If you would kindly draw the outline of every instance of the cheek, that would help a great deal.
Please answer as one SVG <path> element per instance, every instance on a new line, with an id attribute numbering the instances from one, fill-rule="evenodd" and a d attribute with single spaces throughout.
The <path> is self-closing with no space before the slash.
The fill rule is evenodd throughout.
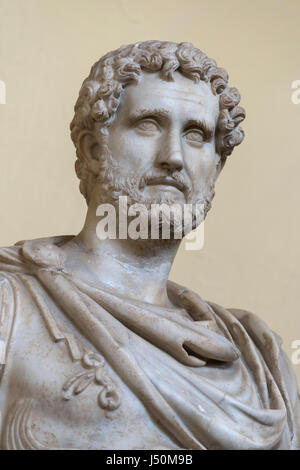
<path id="1" fill-rule="evenodd" d="M 136 170 L 138 174 L 139 169 L 147 168 L 151 163 L 155 157 L 155 153 L 156 145 L 153 139 L 147 139 L 147 141 L 139 136 L 132 132 L 122 133 L 118 132 L 115 136 L 113 132 L 108 139 L 108 146 L 114 160 L 118 162 L 119 166 L 131 170 Z"/>
<path id="2" fill-rule="evenodd" d="M 195 189 L 203 189 L 213 181 L 216 175 L 216 168 L 219 158 L 215 151 L 214 145 L 205 145 L 201 150 L 197 150 L 193 156 L 192 161 L 193 163 L 190 172 Z"/>

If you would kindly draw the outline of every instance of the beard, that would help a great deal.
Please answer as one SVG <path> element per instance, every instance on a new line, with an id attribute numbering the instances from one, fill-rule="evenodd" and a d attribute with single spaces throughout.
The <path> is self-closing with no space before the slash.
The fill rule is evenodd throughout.
<path id="1" fill-rule="evenodd" d="M 196 194 L 193 192 L 191 182 L 183 174 L 176 170 L 165 169 L 165 170 L 152 168 L 138 178 L 136 173 L 128 174 L 124 176 L 116 164 L 111 155 L 106 155 L 105 162 L 99 175 L 96 182 L 99 204 L 112 204 L 115 208 L 119 217 L 119 206 L 120 197 L 127 197 L 127 206 L 126 211 L 132 205 L 142 206 L 147 209 L 148 217 L 148 226 L 150 230 L 153 225 L 159 226 L 159 239 L 163 238 L 163 227 L 167 226 L 172 239 L 177 238 L 181 238 L 202 223 L 211 207 L 211 202 L 215 194 L 214 187 L 215 180 L 210 183 L 201 193 Z M 169 176 L 177 183 L 181 185 L 185 201 L 179 200 L 176 194 L 169 194 L 164 191 L 150 197 L 144 195 L 143 190 L 149 181 L 156 178 L 164 178 Z M 184 225 L 184 211 L 188 208 L 191 215 L 188 223 Z M 153 211 L 153 205 L 159 205 L 160 208 L 158 212 Z"/>

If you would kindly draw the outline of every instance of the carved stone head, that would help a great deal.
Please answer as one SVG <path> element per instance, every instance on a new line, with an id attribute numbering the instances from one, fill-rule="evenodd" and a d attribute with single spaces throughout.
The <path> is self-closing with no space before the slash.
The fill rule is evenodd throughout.
<path id="1" fill-rule="evenodd" d="M 107 54 L 94 64 L 87 79 L 83 82 L 75 108 L 75 114 L 71 124 L 71 136 L 77 151 L 76 172 L 80 180 L 80 189 L 89 204 L 94 197 L 98 202 L 116 199 L 120 194 L 127 195 L 131 202 L 151 203 L 156 202 L 200 202 L 205 204 L 205 213 L 209 210 L 214 191 L 214 183 L 224 164 L 234 147 L 242 142 L 244 134 L 239 125 L 245 117 L 244 109 L 239 107 L 240 95 L 237 89 L 228 87 L 228 73 L 190 43 L 180 43 L 153 41 L 147 41 L 122 47 Z M 164 179 L 164 184 L 159 184 L 160 177 Z"/>

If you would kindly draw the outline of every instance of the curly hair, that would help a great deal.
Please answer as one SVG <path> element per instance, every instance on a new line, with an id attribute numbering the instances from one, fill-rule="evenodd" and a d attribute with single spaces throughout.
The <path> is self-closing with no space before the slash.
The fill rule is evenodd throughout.
<path id="1" fill-rule="evenodd" d="M 137 83 L 143 71 L 150 72 L 160 72 L 161 78 L 170 81 L 174 80 L 174 71 L 178 72 L 197 83 L 201 80 L 210 84 L 213 95 L 219 95 L 219 118 L 216 131 L 216 151 L 220 156 L 223 164 L 232 151 L 234 147 L 242 142 L 244 133 L 238 124 L 245 119 L 245 112 L 243 108 L 238 106 L 240 99 L 240 95 L 237 89 L 228 86 L 228 73 L 222 68 L 217 67 L 216 62 L 190 43 L 178 43 L 162 41 L 145 41 L 121 47 L 104 55 L 92 66 L 89 76 L 84 80 L 74 109 L 75 115 L 70 125 L 71 137 L 76 148 L 77 160 L 75 166 L 77 175 L 80 180 L 80 190 L 88 202 L 90 190 L 97 177 L 90 170 L 78 147 L 78 140 L 82 131 L 96 129 L 100 138 L 101 146 L 105 148 L 106 137 L 109 131 L 109 126 L 115 117 L 123 92 L 127 85 Z M 98 160 L 104 159 L 104 153 Z"/>

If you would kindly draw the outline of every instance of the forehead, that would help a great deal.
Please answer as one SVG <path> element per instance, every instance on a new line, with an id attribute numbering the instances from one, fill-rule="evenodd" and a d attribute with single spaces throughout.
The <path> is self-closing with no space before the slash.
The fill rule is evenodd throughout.
<path id="1" fill-rule="evenodd" d="M 174 73 L 174 81 L 167 81 L 161 78 L 158 73 L 153 73 L 143 72 L 139 83 L 127 86 L 124 93 L 119 110 L 117 114 L 126 114 L 141 109 L 149 109 L 162 108 L 167 110 L 172 115 L 180 114 L 181 118 L 194 119 L 204 118 L 214 124 L 217 120 L 219 113 L 219 101 L 218 96 L 213 95 L 210 85 L 202 81 L 196 83 L 177 72 Z"/>

